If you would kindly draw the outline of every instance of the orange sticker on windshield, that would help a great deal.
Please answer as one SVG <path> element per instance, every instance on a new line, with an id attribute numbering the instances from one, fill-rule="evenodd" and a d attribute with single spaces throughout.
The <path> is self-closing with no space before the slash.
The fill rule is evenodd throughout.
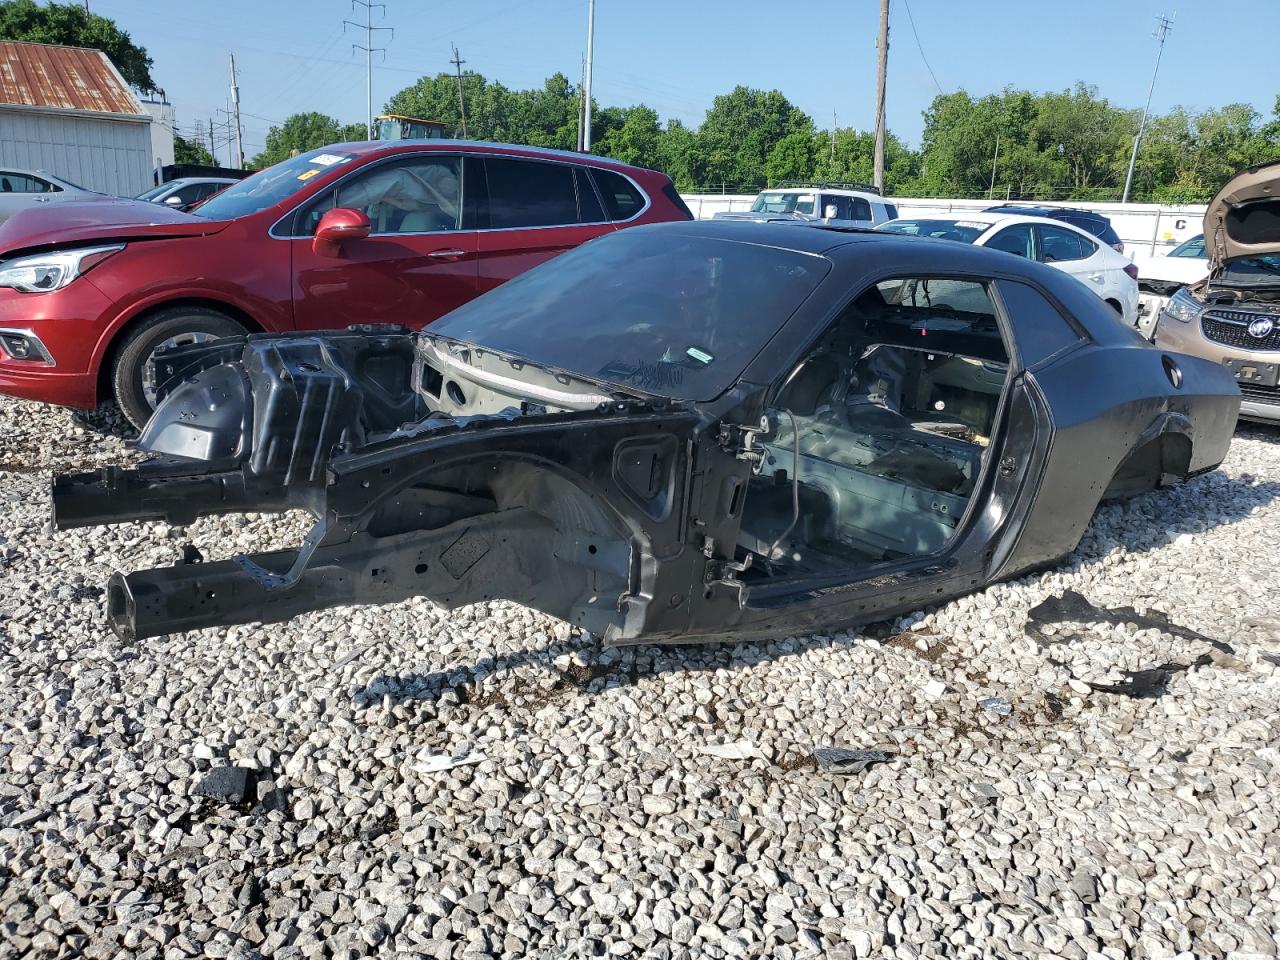
<path id="1" fill-rule="evenodd" d="M 323 171 L 315 169 L 309 169 L 299 174 L 296 179 L 301 181 L 305 181 L 317 175 Z"/>

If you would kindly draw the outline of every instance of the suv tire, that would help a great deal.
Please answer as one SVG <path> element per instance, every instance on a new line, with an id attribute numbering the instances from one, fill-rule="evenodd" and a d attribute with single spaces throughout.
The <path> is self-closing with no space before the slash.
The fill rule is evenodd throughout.
<path id="1" fill-rule="evenodd" d="M 121 411 L 134 426 L 141 430 L 155 409 L 144 387 L 144 372 L 155 350 L 170 339 L 190 337 L 192 341 L 244 335 L 248 332 L 244 326 L 217 310 L 198 306 L 176 306 L 162 309 L 149 316 L 127 335 L 117 351 L 111 373 L 112 392 Z"/>

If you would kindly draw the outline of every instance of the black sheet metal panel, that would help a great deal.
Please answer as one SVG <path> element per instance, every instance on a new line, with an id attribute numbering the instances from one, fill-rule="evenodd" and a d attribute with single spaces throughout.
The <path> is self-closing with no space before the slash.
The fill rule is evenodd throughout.
<path id="1" fill-rule="evenodd" d="M 299 548 L 211 563 L 191 563 L 115 576 L 107 594 L 108 619 L 118 634 L 135 637 L 259 620 L 276 622 L 319 607 L 429 596 L 449 606 L 502 597 L 527 604 L 602 634 L 611 642 L 747 639 L 854 625 L 938 602 L 1058 559 L 1073 549 L 1101 499 L 1144 491 L 1215 467 L 1226 455 L 1241 398 L 1230 373 L 1211 363 L 1157 350 L 1128 329 L 1083 284 L 1057 271 L 998 251 L 895 235 L 708 221 L 637 228 L 823 256 L 832 268 L 793 314 L 756 327 L 770 331 L 721 395 L 711 400 L 649 397 L 579 372 L 568 354 L 560 370 L 512 362 L 503 380 L 489 369 L 466 393 L 493 398 L 483 414 L 450 416 L 444 376 L 424 364 L 440 342 L 397 328 L 239 338 L 172 351 L 161 359 L 167 394 L 140 443 L 158 456 L 133 470 L 110 469 L 54 479 L 53 520 L 58 528 L 153 519 L 185 524 L 200 514 L 306 508 L 317 522 Z M 935 554 L 814 575 L 752 579 L 737 549 L 749 479 L 759 458 L 769 402 L 851 299 L 877 280 L 924 276 L 995 281 L 997 317 L 1011 360 L 986 463 L 955 536 Z M 545 400 L 578 389 L 613 399 L 561 413 Z M 528 396 L 501 407 L 511 375 L 528 377 Z M 1059 325 L 1050 336 L 1026 314 L 1031 310 Z M 456 344 L 463 365 L 483 350 Z M 607 249 L 609 237 L 582 249 Z M 589 316 L 590 302 L 570 307 Z"/>

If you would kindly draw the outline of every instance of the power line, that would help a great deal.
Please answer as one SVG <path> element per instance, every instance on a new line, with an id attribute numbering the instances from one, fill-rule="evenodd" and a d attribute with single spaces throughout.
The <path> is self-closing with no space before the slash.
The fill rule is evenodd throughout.
<path id="1" fill-rule="evenodd" d="M 934 72 L 925 55 L 914 21 L 909 4 L 908 0 L 903 0 L 908 19 L 919 54 L 935 85 L 940 95 L 944 93 L 943 89 L 938 81 Z"/>
<path id="2" fill-rule="evenodd" d="M 372 35 L 378 31 L 390 31 L 394 40 L 394 27 L 376 27 L 372 25 L 372 10 L 376 7 L 382 9 L 384 17 L 386 8 L 385 4 L 367 2 L 367 0 L 352 0 L 352 10 L 358 5 L 366 8 L 366 21 L 364 25 L 348 20 L 344 20 L 344 32 L 347 25 L 358 28 L 363 27 L 366 34 L 366 44 L 352 44 L 353 50 L 364 50 L 366 54 L 367 120 L 368 139 L 374 139 L 372 104 L 372 54 L 379 51 L 385 60 L 387 47 L 373 47 Z"/>
<path id="3" fill-rule="evenodd" d="M 1135 137 L 1121 202 L 1128 202 L 1130 194 L 1137 154 L 1148 116 L 1152 97 L 1166 38 L 1172 26 L 1172 17 L 1162 15 L 1157 18 L 1157 27 L 1153 35 L 1158 40 L 1158 49 L 1146 103 L 1144 107 L 1138 131 Z"/>

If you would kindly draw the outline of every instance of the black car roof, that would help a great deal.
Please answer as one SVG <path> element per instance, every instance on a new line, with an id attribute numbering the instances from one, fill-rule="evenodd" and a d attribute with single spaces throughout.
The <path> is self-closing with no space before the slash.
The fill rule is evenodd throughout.
<path id="1" fill-rule="evenodd" d="M 1102 214 L 1079 208 L 1058 207 L 1006 204 L 986 208 L 984 212 L 990 212 L 1052 217 L 1065 213 L 1069 213 L 1077 216 L 1085 216 L 1097 219 L 1106 219 Z"/>

